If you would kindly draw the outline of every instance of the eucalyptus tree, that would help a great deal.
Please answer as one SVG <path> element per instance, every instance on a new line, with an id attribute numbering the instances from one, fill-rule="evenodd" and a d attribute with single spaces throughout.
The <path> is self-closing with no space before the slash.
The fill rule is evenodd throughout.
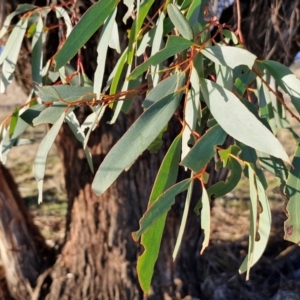
<path id="1" fill-rule="evenodd" d="M 249 249 L 239 271 L 249 277 L 250 269 L 260 258 L 266 246 L 271 227 L 270 209 L 265 191 L 267 184 L 262 170 L 266 169 L 274 173 L 281 181 L 281 189 L 290 199 L 287 209 L 289 218 L 285 223 L 285 238 L 298 244 L 299 233 L 297 212 L 299 148 L 292 162 L 276 137 L 278 129 L 285 128 L 291 131 L 298 143 L 298 137 L 289 124 L 286 115 L 290 115 L 298 120 L 300 91 L 299 80 L 284 66 L 272 60 L 258 60 L 256 56 L 243 48 L 241 31 L 236 33 L 227 26 L 219 24 L 207 1 L 134 1 L 100 0 L 86 10 L 88 1 L 54 3 L 51 7 L 47 1 L 36 1 L 37 6 L 24 3 L 8 16 L 0 32 L 0 37 L 6 37 L 6 46 L 0 57 L 2 71 L 0 90 L 4 92 L 17 71 L 19 51 L 30 51 L 31 76 L 33 84 L 28 101 L 1 124 L 1 161 L 5 164 L 8 153 L 12 147 L 32 142 L 21 137 L 30 126 L 50 124 L 49 130 L 41 142 L 33 165 L 39 192 L 38 201 L 42 202 L 43 184 L 48 152 L 55 142 L 63 162 L 68 202 L 67 223 L 65 241 L 58 253 L 53 254 L 36 231 L 21 206 L 12 201 L 21 199 L 7 192 L 0 194 L 3 203 L 10 203 L 11 220 L 20 219 L 27 227 L 25 240 L 4 224 L 10 220 L 1 218 L 3 240 L 0 248 L 9 292 L 13 298 L 31 299 L 141 299 L 144 293 L 149 299 L 201 297 L 199 255 L 208 247 L 210 230 L 210 200 L 225 195 L 236 186 L 244 172 L 249 179 L 251 216 L 250 221 Z M 290 95 L 296 113 L 278 96 L 277 85 Z M 223 168 L 230 169 L 230 175 L 225 181 L 215 182 L 215 171 Z M 13 238 L 20 252 L 12 252 L 8 241 Z M 96 66 L 91 77 L 91 69 L 87 70 L 88 62 Z M 229 135 L 233 141 L 231 145 L 223 144 Z M 210 161 L 216 157 L 218 161 L 212 170 Z M 255 95 L 257 99 L 256 106 L 250 101 Z M 98 38 L 97 46 L 88 42 Z M 216 29 L 213 35 L 210 31 L 213 25 Z M 269 80 L 275 78 L 276 85 Z"/>

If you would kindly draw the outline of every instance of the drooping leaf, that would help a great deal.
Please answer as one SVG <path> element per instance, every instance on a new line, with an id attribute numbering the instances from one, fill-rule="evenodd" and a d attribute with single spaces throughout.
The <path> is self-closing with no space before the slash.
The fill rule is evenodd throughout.
<path id="1" fill-rule="evenodd" d="M 300 160 L 300 145 L 296 149 L 294 157 L 292 163 L 293 167 L 289 172 L 287 181 L 285 191 L 284 191 L 287 197 L 288 202 L 286 207 L 286 211 L 288 219 L 284 223 L 284 230 L 285 232 L 284 239 L 292 242 L 296 244 L 300 244 L 300 203 L 299 199 L 300 195 L 300 180 L 299 176 Z"/>
<path id="2" fill-rule="evenodd" d="M 233 93 L 225 89 L 219 85 L 209 80 L 201 80 L 202 92 L 206 103 L 211 113 L 223 129 L 230 135 L 237 140 L 253 148 L 279 158 L 289 163 L 289 159 L 283 147 L 274 135 L 249 111 Z"/>
<path id="3" fill-rule="evenodd" d="M 97 67 L 94 76 L 94 83 L 93 92 L 97 95 L 97 99 L 99 99 L 102 88 L 103 78 L 105 69 L 107 53 L 110 39 L 111 39 L 112 31 L 115 20 L 117 9 L 115 8 L 109 16 L 104 23 L 99 40 L 97 48 Z"/>
<path id="4" fill-rule="evenodd" d="M 178 234 L 174 248 L 172 257 L 174 262 L 176 260 L 179 250 L 182 240 L 184 233 L 184 231 L 186 224 L 189 210 L 191 201 L 193 187 L 194 185 L 194 181 L 191 181 L 190 185 L 189 185 L 186 197 L 184 208 L 181 221 L 180 226 L 178 233 Z M 191 172 L 191 178 L 194 176 L 193 172 Z"/>
<path id="5" fill-rule="evenodd" d="M 0 31 L 0 39 L 4 36 L 9 28 L 10 24 L 12 20 L 16 15 L 21 14 L 34 9 L 37 7 L 31 4 L 20 4 L 22 5 L 18 5 L 17 9 L 13 12 L 7 16 L 2 27 Z"/>
<path id="6" fill-rule="evenodd" d="M 131 74 L 128 78 L 128 80 L 130 80 L 134 79 L 146 71 L 148 67 L 156 65 L 177 54 L 185 50 L 193 45 L 194 44 L 190 41 L 178 36 L 170 36 L 166 44 L 165 48 L 158 52 L 153 56 L 137 67 Z"/>
<path id="7" fill-rule="evenodd" d="M 158 132 L 162 130 L 170 119 L 177 107 L 181 98 L 181 93 L 175 93 L 167 96 L 155 103 L 146 110 L 135 122 L 123 136 L 114 146 L 106 156 L 99 168 L 94 179 L 92 186 L 93 189 L 99 196 L 112 184 L 122 171 L 132 164 L 137 158 L 151 143 L 156 137 Z M 178 89 L 184 84 L 185 77 L 178 73 Z"/>
<path id="8" fill-rule="evenodd" d="M 141 244 L 144 248 L 143 254 L 138 258 L 137 267 L 139 281 L 144 293 L 148 293 L 149 291 L 154 270 L 154 266 L 156 262 L 158 255 L 161 241 L 167 213 L 166 213 L 161 216 L 151 228 L 141 236 Z M 173 142 L 164 158 L 159 170 L 154 184 L 152 190 L 148 205 L 149 208 L 159 196 L 176 182 L 178 170 L 178 164 L 180 157 L 180 149 L 181 137 L 179 134 Z"/>
<path id="9" fill-rule="evenodd" d="M 73 29 L 65 42 L 62 47 L 54 57 L 56 65 L 56 71 L 60 68 L 73 58 L 78 51 L 90 38 L 100 27 L 104 23 L 105 19 L 109 16 L 118 3 L 118 0 L 109 0 L 111 1 L 104 0 L 100 0 L 88 9 L 77 24 Z"/>
<path id="10" fill-rule="evenodd" d="M 236 47 L 226 46 L 210 46 L 201 50 L 204 56 L 205 56 L 212 61 L 218 64 L 220 64 L 229 67 L 233 69 L 238 66 L 240 65 L 244 65 L 248 66 L 249 69 L 251 69 L 256 59 L 256 56 L 248 51 L 244 49 Z"/>
<path id="11" fill-rule="evenodd" d="M 175 5 L 171 3 L 167 7 L 168 14 L 172 22 L 179 32 L 185 39 L 189 40 L 193 40 L 194 36 L 193 31 L 190 25 L 186 19 L 180 11 Z"/>
<path id="12" fill-rule="evenodd" d="M 210 223 L 211 225 L 210 216 L 210 203 L 208 195 L 205 187 L 202 181 L 202 189 L 201 204 L 202 202 L 201 214 L 200 219 L 201 217 L 201 228 L 204 232 L 204 238 L 201 249 L 200 254 L 203 254 L 204 250 L 208 247 L 210 238 Z"/>
<path id="13" fill-rule="evenodd" d="M 283 90 L 285 92 L 291 97 L 291 100 L 300 115 L 300 83 L 298 79 L 296 78 L 295 74 L 292 73 L 290 69 L 279 63 L 275 61 L 268 60 L 260 62 L 257 62 L 258 65 L 263 67 L 267 69 L 270 74 L 275 78 L 276 82 Z"/>
<path id="14" fill-rule="evenodd" d="M 42 203 L 43 191 L 43 183 L 45 171 L 47 157 L 50 150 L 53 145 L 55 139 L 63 123 L 65 116 L 64 112 L 57 121 L 50 129 L 47 134 L 43 139 L 40 144 L 35 158 L 34 165 L 34 175 L 38 183 L 39 196 L 38 197 L 38 203 Z"/>
<path id="15" fill-rule="evenodd" d="M 57 121 L 60 117 L 66 110 L 67 106 L 65 104 L 61 103 L 56 103 L 42 111 L 34 120 L 33 118 L 33 126 L 37 126 L 41 124 L 53 124 L 57 122 Z"/>
<path id="16" fill-rule="evenodd" d="M 174 185 L 163 193 L 147 210 L 143 216 L 140 221 L 140 229 L 133 234 L 133 239 L 138 240 L 142 234 L 143 234 L 156 223 L 159 218 L 170 210 L 171 206 L 175 203 L 175 196 L 184 191 L 188 189 L 189 185 L 190 185 L 191 179 L 186 179 Z"/>
<path id="17" fill-rule="evenodd" d="M 247 279 L 249 279 L 249 271 L 252 266 L 259 260 L 263 253 L 266 247 L 269 237 L 271 230 L 271 213 L 268 200 L 263 186 L 257 176 L 254 176 L 255 181 L 253 187 L 251 184 L 249 189 L 256 189 L 253 192 L 253 199 L 251 198 L 251 203 L 250 210 L 251 218 L 250 222 L 254 222 L 254 220 L 257 216 L 256 212 L 257 208 L 256 204 L 257 200 L 256 195 L 260 203 L 260 210 L 259 215 L 257 233 L 256 230 L 256 223 L 250 225 L 250 231 L 249 245 L 253 246 L 252 252 L 250 251 L 241 266 L 239 270 L 240 273 L 243 273 L 247 271 Z M 255 201 L 254 206 L 252 201 Z M 251 180 L 249 174 L 249 178 L 251 182 Z M 251 196 L 251 190 L 249 195 Z M 251 244 L 250 242 L 251 238 Z"/>
<path id="18" fill-rule="evenodd" d="M 28 18 L 22 19 L 17 23 L 12 32 L 0 57 L 0 66 L 3 62 L 2 71 L 0 85 L 0 93 L 4 93 L 7 87 L 12 81 L 15 68 L 23 39 L 28 23 Z"/>
<path id="19" fill-rule="evenodd" d="M 196 174 L 200 172 L 215 154 L 215 145 L 221 145 L 225 142 L 226 134 L 224 131 L 219 125 L 215 125 L 215 126 L 209 129 L 197 142 L 184 159 L 182 160 L 181 165 L 182 165 L 194 171 Z"/>
<path id="20" fill-rule="evenodd" d="M 67 29 L 66 33 L 66 37 L 68 37 L 70 34 L 73 28 L 71 20 L 67 12 L 63 7 L 59 6 L 53 6 L 55 7 L 56 17 L 59 18 L 63 18 Z"/>

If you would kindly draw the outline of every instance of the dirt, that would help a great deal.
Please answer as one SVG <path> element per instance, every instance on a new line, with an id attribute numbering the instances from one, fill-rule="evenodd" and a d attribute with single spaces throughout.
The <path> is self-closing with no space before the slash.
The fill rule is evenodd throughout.
<path id="1" fill-rule="evenodd" d="M 286 218 L 284 211 L 285 203 L 281 196 L 272 192 L 273 188 L 277 186 L 278 182 L 272 174 L 266 173 L 269 186 L 267 192 L 270 199 L 273 220 L 272 231 L 268 246 L 263 257 L 252 270 L 250 280 L 246 282 L 244 275 L 239 275 L 238 270 L 247 252 L 249 228 L 249 197 L 248 182 L 245 177 L 236 189 L 223 198 L 216 201 L 211 213 L 212 220 L 211 227 L 211 238 L 210 245 L 201 258 L 202 262 L 201 272 L 201 288 L 206 291 L 203 299 L 271 299 L 275 300 L 282 299 L 299 299 L 300 290 L 297 286 L 300 277 L 299 270 L 300 253 L 299 249 L 290 243 L 283 241 L 283 223 Z M 11 171 L 17 183 L 22 196 L 34 217 L 34 220 L 49 244 L 53 246 L 62 242 L 65 228 L 65 217 L 67 205 L 64 187 L 62 166 L 54 146 L 51 151 L 48 158 L 44 186 L 44 203 L 37 205 L 37 184 L 32 171 L 33 161 L 41 139 L 48 129 L 44 126 L 26 132 L 27 137 L 36 139 L 38 143 L 13 148 L 9 154 L 7 166 Z M 16 84 L 12 84 L 5 95 L 0 94 L 0 121 L 13 112 L 14 107 L 20 105 L 26 101 L 26 97 Z M 292 136 L 284 129 L 279 135 L 279 137 L 291 157 L 296 146 Z M 295 130 L 300 134 L 300 126 L 293 120 Z"/>

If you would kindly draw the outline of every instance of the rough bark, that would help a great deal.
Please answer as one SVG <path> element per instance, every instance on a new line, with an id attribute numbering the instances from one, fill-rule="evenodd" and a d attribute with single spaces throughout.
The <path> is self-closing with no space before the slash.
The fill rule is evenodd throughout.
<path id="1" fill-rule="evenodd" d="M 0 254 L 2 267 L 5 275 L 7 286 L 11 296 L 17 299 L 30 299 L 39 276 L 48 266 L 47 257 L 50 253 L 44 239 L 34 224 L 32 219 L 26 208 L 10 173 L 0 163 Z"/>

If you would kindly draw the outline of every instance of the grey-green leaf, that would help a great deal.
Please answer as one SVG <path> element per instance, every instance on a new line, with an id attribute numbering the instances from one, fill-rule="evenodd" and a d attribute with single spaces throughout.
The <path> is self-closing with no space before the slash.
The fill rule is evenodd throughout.
<path id="1" fill-rule="evenodd" d="M 180 101 L 182 93 L 175 93 L 169 95 L 158 101 L 148 108 L 135 122 L 111 150 L 104 159 L 97 172 L 92 185 L 93 190 L 99 195 L 103 194 L 111 184 L 115 181 L 122 171 L 132 164 L 138 157 L 152 142 L 157 137 L 157 133 L 161 131 L 169 121 L 177 107 Z M 185 76 L 179 73 L 178 76 L 178 88 L 182 87 L 185 80 Z"/>
<path id="2" fill-rule="evenodd" d="M 186 19 L 182 14 L 178 8 L 173 4 L 169 4 L 167 7 L 168 14 L 172 22 L 179 32 L 183 37 L 189 40 L 193 40 L 194 35 L 193 32 L 193 31 L 189 23 Z"/>
<path id="3" fill-rule="evenodd" d="M 202 93 L 211 113 L 223 129 L 230 135 L 237 140 L 255 149 L 269 154 L 279 158 L 289 163 L 290 163 L 288 156 L 283 147 L 276 137 L 251 113 L 233 93 L 225 89 L 219 85 L 209 80 L 202 79 L 201 82 Z"/>

